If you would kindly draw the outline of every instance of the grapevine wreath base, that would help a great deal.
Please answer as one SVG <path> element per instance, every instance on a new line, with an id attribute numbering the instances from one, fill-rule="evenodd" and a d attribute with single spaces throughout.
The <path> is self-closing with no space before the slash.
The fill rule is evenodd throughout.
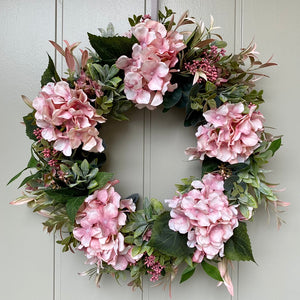
<path id="1" fill-rule="evenodd" d="M 264 75 L 260 74 L 260 69 L 274 65 L 270 60 L 265 63 L 258 61 L 255 43 L 250 45 L 237 54 L 226 55 L 226 42 L 214 31 L 213 18 L 209 27 L 184 14 L 175 25 L 173 11 L 165 7 L 165 12 L 159 12 L 159 22 L 152 20 L 149 15 L 129 18 L 131 29 L 122 36 L 115 35 L 111 23 L 106 30 L 100 29 L 100 36 L 88 34 L 93 51 L 81 50 L 81 60 L 76 59 L 74 53 L 79 43 L 70 44 L 66 41 L 65 49 L 51 41 L 56 50 L 64 57 L 68 68 L 65 78 L 60 78 L 50 57 L 48 66 L 41 79 L 41 93 L 32 101 L 23 95 L 24 102 L 33 110 L 24 119 L 27 136 L 32 140 L 31 157 L 26 168 L 9 181 L 17 179 L 26 169 L 31 172 L 19 185 L 25 187 L 23 195 L 11 203 L 16 205 L 25 203 L 47 219 L 43 224 L 49 233 L 59 231 L 61 238 L 57 243 L 63 245 L 63 251 L 76 249 L 83 252 L 92 268 L 86 273 L 95 277 L 98 283 L 103 273 L 112 274 L 117 280 L 122 272 L 128 271 L 131 278 L 129 285 L 134 288 L 142 286 L 142 276 L 148 274 L 152 282 L 163 280 L 171 281 L 177 273 L 179 265 L 186 264 L 179 282 L 184 282 L 192 276 L 197 266 L 201 265 L 208 275 L 226 286 L 229 292 L 233 295 L 233 288 L 228 269 L 231 261 L 254 261 L 246 226 L 260 203 L 275 211 L 280 225 L 277 207 L 289 205 L 277 199 L 273 186 L 266 181 L 264 166 L 281 146 L 281 138 L 273 136 L 265 131 L 265 118 L 258 109 L 263 102 L 263 91 L 255 90 L 255 81 Z M 122 121 L 127 120 L 126 112 L 134 107 L 153 110 L 160 106 L 165 114 L 175 106 L 185 110 L 184 126 L 196 127 L 196 146 L 185 149 L 189 159 L 200 160 L 202 164 L 197 177 L 184 178 L 177 186 L 176 196 L 165 201 L 170 210 L 165 210 L 161 202 L 155 199 L 144 199 L 141 210 L 136 209 L 139 196 L 135 194 L 125 198 L 116 191 L 117 181 L 111 173 L 101 171 L 105 160 L 105 144 L 101 137 L 101 128 L 112 118 Z M 186 23 L 195 27 L 191 32 L 181 30 Z"/>

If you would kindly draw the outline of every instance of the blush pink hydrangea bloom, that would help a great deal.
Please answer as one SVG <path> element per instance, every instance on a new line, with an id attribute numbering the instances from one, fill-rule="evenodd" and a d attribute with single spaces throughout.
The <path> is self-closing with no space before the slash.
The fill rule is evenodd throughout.
<path id="1" fill-rule="evenodd" d="M 73 90 L 69 87 L 68 83 L 62 81 L 55 84 L 49 83 L 43 87 L 38 97 L 33 100 L 33 106 L 36 110 L 35 116 L 37 126 L 42 129 L 41 136 L 48 141 L 54 141 L 54 149 L 58 151 L 62 151 L 65 156 L 70 156 L 73 149 L 77 148 L 82 144 L 82 149 L 86 151 L 95 152 L 102 152 L 104 148 L 96 126 L 99 123 L 105 122 L 105 118 L 97 114 L 95 109 L 91 104 L 86 94 L 80 89 Z"/>
<path id="2" fill-rule="evenodd" d="M 193 261 L 199 263 L 206 257 L 211 260 L 217 255 L 224 256 L 224 243 L 233 235 L 233 231 L 238 225 L 238 211 L 234 206 L 230 206 L 228 202 L 227 196 L 223 193 L 224 189 L 224 182 L 222 176 L 218 174 L 212 174 L 210 173 L 203 176 L 202 182 L 198 181 L 191 182 L 194 189 L 185 194 L 177 196 L 170 200 L 165 200 L 171 208 L 169 226 L 171 230 L 177 231 L 183 234 L 188 234 L 188 240 L 187 245 L 191 248 L 196 248 L 193 257 Z"/>
<path id="3" fill-rule="evenodd" d="M 132 247 L 125 244 L 123 235 L 119 231 L 126 221 L 126 214 L 120 209 L 125 209 L 130 212 L 135 211 L 135 205 L 132 199 L 127 199 L 121 200 L 121 196 L 115 191 L 111 184 L 107 184 L 107 186 L 101 189 L 96 191 L 91 195 L 87 197 L 77 213 L 76 220 L 77 227 L 74 228 L 73 232 L 74 236 L 80 243 L 79 249 L 83 250 L 90 264 L 96 264 L 101 268 L 103 261 L 117 270 L 126 270 L 128 263 L 135 263 L 141 257 L 133 257 L 131 253 Z"/>
<path id="4" fill-rule="evenodd" d="M 191 156 L 189 159 L 201 158 L 199 159 L 203 160 L 205 155 L 211 157 L 215 157 L 220 160 L 232 164 L 245 161 L 253 152 L 258 147 L 260 140 L 260 135 L 263 131 L 264 116 L 260 112 L 255 112 L 256 106 L 254 105 L 249 105 L 249 113 L 243 114 L 244 106 L 242 103 L 234 104 L 226 103 L 216 109 L 207 110 L 203 115 L 208 123 L 199 127 L 196 134 L 197 140 L 197 148 L 186 148 L 186 154 Z"/>
<path id="5" fill-rule="evenodd" d="M 124 55 L 117 60 L 116 65 L 119 69 L 123 69 L 125 73 L 124 83 L 125 87 L 124 91 L 127 98 L 135 103 L 138 108 L 146 107 L 152 110 L 163 102 L 163 96 L 166 91 L 173 91 L 178 86 L 170 84 L 171 76 L 171 70 L 176 64 L 178 60 L 177 55 L 180 51 L 186 47 L 183 41 L 183 36 L 175 31 L 168 32 L 163 24 L 150 19 L 146 19 L 132 28 L 132 33 L 137 39 L 139 43 L 134 44 L 132 50 L 132 59 Z"/>

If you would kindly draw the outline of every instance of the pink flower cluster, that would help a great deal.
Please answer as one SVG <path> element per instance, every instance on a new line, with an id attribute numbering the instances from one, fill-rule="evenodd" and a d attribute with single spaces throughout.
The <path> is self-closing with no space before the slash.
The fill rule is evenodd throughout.
<path id="1" fill-rule="evenodd" d="M 243 115 L 244 107 L 243 103 L 234 104 L 226 103 L 216 109 L 207 110 L 203 115 L 208 123 L 202 126 L 199 126 L 196 134 L 197 140 L 197 148 L 186 148 L 186 154 L 191 156 L 189 159 L 199 158 L 203 160 L 205 154 L 210 157 L 215 157 L 220 160 L 232 164 L 245 161 L 253 152 L 258 147 L 260 140 L 260 135 L 263 129 L 264 116 L 259 112 L 255 112 L 256 106 L 251 104 L 249 107 L 249 112 Z"/>
<path id="2" fill-rule="evenodd" d="M 174 67 L 178 61 L 177 54 L 186 47 L 183 41 L 183 36 L 175 31 L 168 32 L 163 24 L 147 18 L 145 21 L 138 24 L 132 28 L 132 33 L 137 39 L 139 43 L 133 45 L 132 59 L 124 55 L 117 60 L 116 65 L 119 69 L 123 69 L 125 73 L 124 83 L 125 87 L 124 91 L 127 98 L 135 103 L 138 108 L 146 107 L 152 110 L 163 102 L 163 96 L 166 91 L 172 91 L 178 86 L 170 83 L 171 77 L 170 68 Z"/>
<path id="3" fill-rule="evenodd" d="M 76 220 L 77 227 L 73 231 L 74 236 L 80 243 L 79 249 L 83 250 L 88 259 L 88 263 L 92 264 L 96 263 L 101 268 L 103 261 L 117 270 L 126 270 L 128 263 L 134 263 L 141 257 L 132 257 L 131 252 L 133 247 L 124 245 L 124 236 L 119 231 L 121 226 L 125 225 L 126 215 L 121 209 L 125 208 L 131 212 L 135 210 L 135 205 L 131 199 L 121 200 L 120 196 L 114 189 L 110 183 L 102 189 L 95 191 L 91 196 L 87 197 L 77 213 Z"/>
<path id="4" fill-rule="evenodd" d="M 187 245 L 191 248 L 196 247 L 193 257 L 193 261 L 199 263 L 206 257 L 212 260 L 218 253 L 222 258 L 224 249 L 224 244 L 233 234 L 233 229 L 238 226 L 238 210 L 233 206 L 229 206 L 227 196 L 223 194 L 224 188 L 224 184 L 222 176 L 218 174 L 212 174 L 210 173 L 203 176 L 202 182 L 198 181 L 191 182 L 194 189 L 185 194 L 177 196 L 170 200 L 166 200 L 171 210 L 170 214 L 171 218 L 169 222 L 170 229 L 184 234 L 188 233 L 188 240 Z"/>
<path id="5" fill-rule="evenodd" d="M 91 104 L 86 94 L 80 89 L 76 90 L 70 89 L 69 85 L 62 81 L 55 84 L 49 83 L 43 87 L 38 97 L 33 100 L 33 106 L 36 110 L 35 116 L 37 126 L 42 129 L 42 137 L 48 141 L 55 141 L 53 147 L 56 151 L 62 151 L 65 156 L 70 156 L 73 149 L 77 148 L 83 143 L 82 149 L 86 151 L 95 152 L 101 152 L 105 149 L 102 144 L 102 139 L 98 137 L 99 132 L 96 128 L 96 124 L 105 122 L 104 118 L 96 113 L 96 109 Z"/>
<path id="6" fill-rule="evenodd" d="M 153 282 L 159 280 L 159 277 L 161 273 L 164 268 L 159 262 L 156 262 L 156 259 L 154 255 L 150 255 L 152 256 L 148 256 L 143 260 L 145 260 L 144 264 L 149 268 L 152 270 L 147 270 L 147 273 L 151 275 L 153 276 L 149 280 Z"/>

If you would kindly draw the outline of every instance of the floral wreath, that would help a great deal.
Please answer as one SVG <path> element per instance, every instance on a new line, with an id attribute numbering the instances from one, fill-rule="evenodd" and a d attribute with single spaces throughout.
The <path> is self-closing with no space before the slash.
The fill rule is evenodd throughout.
<path id="1" fill-rule="evenodd" d="M 257 109 L 263 101 L 263 91 L 254 90 L 255 81 L 265 75 L 258 73 L 261 68 L 276 65 L 269 60 L 264 64 L 257 59 L 256 44 L 251 44 L 236 55 L 226 55 L 226 42 L 214 32 L 213 17 L 208 28 L 185 13 L 175 25 L 173 11 L 165 7 L 165 12 L 159 12 L 159 21 L 153 21 L 149 15 L 128 18 L 132 29 L 123 36 L 115 35 L 111 24 L 97 36 L 89 34 L 90 43 L 95 51 L 81 50 L 81 61 L 77 60 L 73 53 L 79 43 L 70 44 L 66 41 L 65 49 L 51 41 L 56 50 L 65 58 L 68 69 L 66 78 L 60 78 L 50 56 L 48 66 L 41 79 L 42 92 L 32 101 L 23 95 L 23 100 L 33 111 L 23 118 L 27 136 L 32 140 L 31 157 L 26 168 L 10 180 L 14 182 L 26 169 L 31 172 L 21 183 L 25 188 L 22 196 L 11 203 L 15 205 L 26 203 L 35 211 L 47 218 L 43 224 L 49 233 L 59 231 L 61 238 L 57 243 L 63 245 L 63 251 L 78 249 L 86 255 L 88 264 L 95 266 L 84 274 L 95 276 L 97 284 L 105 272 L 118 278 L 121 272 L 129 271 L 131 279 L 129 285 L 134 288 L 142 286 L 142 276 L 149 273 L 150 281 L 171 280 L 177 275 L 179 265 L 186 264 L 181 276 L 180 283 L 190 278 L 199 264 L 210 277 L 226 285 L 229 292 L 233 295 L 233 288 L 228 269 L 231 261 L 254 261 L 246 225 L 262 202 L 275 211 L 280 226 L 281 220 L 276 207 L 289 205 L 278 199 L 272 185 L 266 181 L 264 166 L 281 145 L 281 138 L 273 136 L 265 131 L 263 115 Z M 136 193 L 124 199 L 114 188 L 118 182 L 111 173 L 100 171 L 105 161 L 104 143 L 101 137 L 101 126 L 111 118 L 122 121 L 127 119 L 125 113 L 134 106 L 152 110 L 162 105 L 164 113 L 176 106 L 186 110 L 184 126 L 196 126 L 196 147 L 188 147 L 185 152 L 190 158 L 202 161 L 202 169 L 197 177 L 184 178 L 177 186 L 176 196 L 164 201 L 171 210 L 167 211 L 159 200 L 145 198 L 141 209 L 135 209 L 139 198 Z M 195 28 L 190 32 L 179 32 L 180 27 L 191 23 Z"/>

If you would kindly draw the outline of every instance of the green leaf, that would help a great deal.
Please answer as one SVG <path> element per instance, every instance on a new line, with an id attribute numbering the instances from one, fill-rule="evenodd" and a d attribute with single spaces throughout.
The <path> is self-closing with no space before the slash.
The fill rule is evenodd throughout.
<path id="1" fill-rule="evenodd" d="M 47 83 L 52 82 L 57 82 L 61 80 L 59 76 L 56 71 L 54 63 L 52 59 L 48 54 L 49 61 L 47 69 L 44 72 L 41 78 L 41 87 L 45 86 Z"/>
<path id="2" fill-rule="evenodd" d="M 36 159 L 33 154 L 32 154 L 30 159 L 28 163 L 26 168 L 25 168 L 17 174 L 12 178 L 11 178 L 7 184 L 8 185 L 22 175 L 22 173 L 26 170 L 30 168 L 35 168 L 39 162 Z M 21 184 L 19 187 L 22 186 Z M 26 183 L 25 181 L 24 185 Z"/>
<path id="3" fill-rule="evenodd" d="M 27 167 L 25 168 L 13 177 L 11 178 L 7 184 L 8 185 L 14 181 L 19 177 L 21 176 L 24 171 L 28 169 Z"/>
<path id="4" fill-rule="evenodd" d="M 61 203 L 65 204 L 68 200 L 69 199 L 79 196 L 83 196 L 86 197 L 86 191 L 81 191 L 81 192 L 77 189 L 67 188 L 63 188 L 65 189 L 61 189 L 53 190 L 54 189 L 45 190 L 45 192 L 51 199 L 55 200 L 56 203 Z"/>
<path id="5" fill-rule="evenodd" d="M 32 140 L 36 141 L 37 139 L 35 135 L 34 136 L 33 131 L 37 128 L 35 119 L 34 115 L 35 113 L 34 111 L 23 117 L 23 120 L 25 124 L 26 128 L 26 135 Z"/>
<path id="6" fill-rule="evenodd" d="M 247 232 L 247 228 L 246 223 L 240 222 L 238 227 L 234 229 L 234 233 L 232 237 L 225 243 L 225 255 L 227 259 L 238 261 L 251 261 L 255 262 L 252 252 L 250 240 Z"/>
<path id="7" fill-rule="evenodd" d="M 124 226 L 123 226 L 121 231 L 124 233 L 128 233 L 133 231 L 137 229 L 138 227 L 142 226 L 147 225 L 147 220 L 146 222 L 145 216 L 142 211 L 138 211 L 129 215 L 129 222 Z"/>
<path id="8" fill-rule="evenodd" d="M 98 187 L 98 184 L 96 180 L 92 180 L 89 184 L 87 188 L 87 189 L 91 189 L 90 190 Z"/>
<path id="9" fill-rule="evenodd" d="M 164 211 L 164 207 L 162 203 L 158 200 L 154 198 L 151 198 L 150 202 L 153 209 L 156 214 L 160 214 Z"/>
<path id="10" fill-rule="evenodd" d="M 220 41 L 216 40 L 212 42 L 211 45 L 214 45 L 218 47 L 219 48 L 226 48 L 227 44 L 225 41 Z"/>
<path id="11" fill-rule="evenodd" d="M 132 249 L 132 255 L 133 257 L 139 254 L 140 254 L 142 247 L 140 246 L 134 246 Z"/>
<path id="12" fill-rule="evenodd" d="M 19 186 L 18 188 L 22 187 L 24 185 L 31 180 L 36 179 L 40 177 L 42 173 L 42 171 L 38 171 L 37 173 L 30 175 L 23 179 L 23 180 Z"/>
<path id="13" fill-rule="evenodd" d="M 134 240 L 134 237 L 132 236 L 127 236 L 124 238 L 124 242 L 127 244 L 131 244 L 129 245 L 133 244 Z"/>
<path id="14" fill-rule="evenodd" d="M 153 225 L 151 238 L 148 245 L 155 248 L 164 254 L 176 257 L 180 256 L 185 257 L 193 253 L 194 249 L 187 247 L 187 236 L 171 230 L 168 225 L 169 219 L 170 221 L 170 216 L 169 212 L 164 212 L 157 218 Z"/>
<path id="15" fill-rule="evenodd" d="M 187 266 L 182 273 L 181 277 L 180 282 L 181 283 L 187 280 L 194 274 L 196 267 L 193 267 Z"/>
<path id="16" fill-rule="evenodd" d="M 203 261 L 202 260 L 201 265 L 203 269 L 206 273 L 208 275 L 212 278 L 218 281 L 223 281 L 223 280 L 217 267 L 210 264 L 205 261 Z"/>
<path id="17" fill-rule="evenodd" d="M 105 186 L 105 184 L 113 178 L 113 173 L 103 172 L 99 172 L 95 178 L 96 182 L 97 180 L 98 186 L 97 188 L 99 189 Z"/>
<path id="18" fill-rule="evenodd" d="M 205 91 L 209 93 L 213 92 L 217 89 L 216 85 L 209 81 L 207 81 L 205 85 Z"/>
<path id="19" fill-rule="evenodd" d="M 247 205 L 251 207 L 256 208 L 258 207 L 256 199 L 249 193 L 245 193 L 246 196 L 248 200 L 247 203 Z"/>
<path id="20" fill-rule="evenodd" d="M 243 216 L 247 219 L 249 219 L 251 215 L 250 216 L 250 212 L 248 206 L 241 204 L 239 206 L 239 210 Z"/>
<path id="21" fill-rule="evenodd" d="M 127 55 L 125 56 L 131 57 L 132 51 L 132 47 L 137 41 L 135 37 L 130 38 L 118 36 L 110 37 L 104 37 L 98 36 L 88 33 L 89 39 L 91 45 L 104 63 L 114 64 L 117 59 L 122 55 Z"/>
<path id="22" fill-rule="evenodd" d="M 143 225 L 137 228 L 134 233 L 134 238 L 136 238 L 142 235 L 146 229 L 148 225 L 149 224 L 144 224 L 146 225 Z"/>
<path id="23" fill-rule="evenodd" d="M 72 223 L 74 223 L 76 215 L 80 207 L 84 201 L 86 197 L 87 196 L 80 196 L 78 197 L 71 197 L 67 199 L 66 207 L 66 211 L 68 216 Z"/>
<path id="24" fill-rule="evenodd" d="M 281 144 L 281 138 L 278 139 L 273 141 L 269 147 L 268 150 L 271 150 L 273 154 L 274 155 L 276 151 L 280 148 Z"/>
<path id="25" fill-rule="evenodd" d="M 80 167 L 84 177 L 88 175 L 87 174 L 89 173 L 89 164 L 87 160 L 85 159 L 84 159 L 81 164 Z"/>

